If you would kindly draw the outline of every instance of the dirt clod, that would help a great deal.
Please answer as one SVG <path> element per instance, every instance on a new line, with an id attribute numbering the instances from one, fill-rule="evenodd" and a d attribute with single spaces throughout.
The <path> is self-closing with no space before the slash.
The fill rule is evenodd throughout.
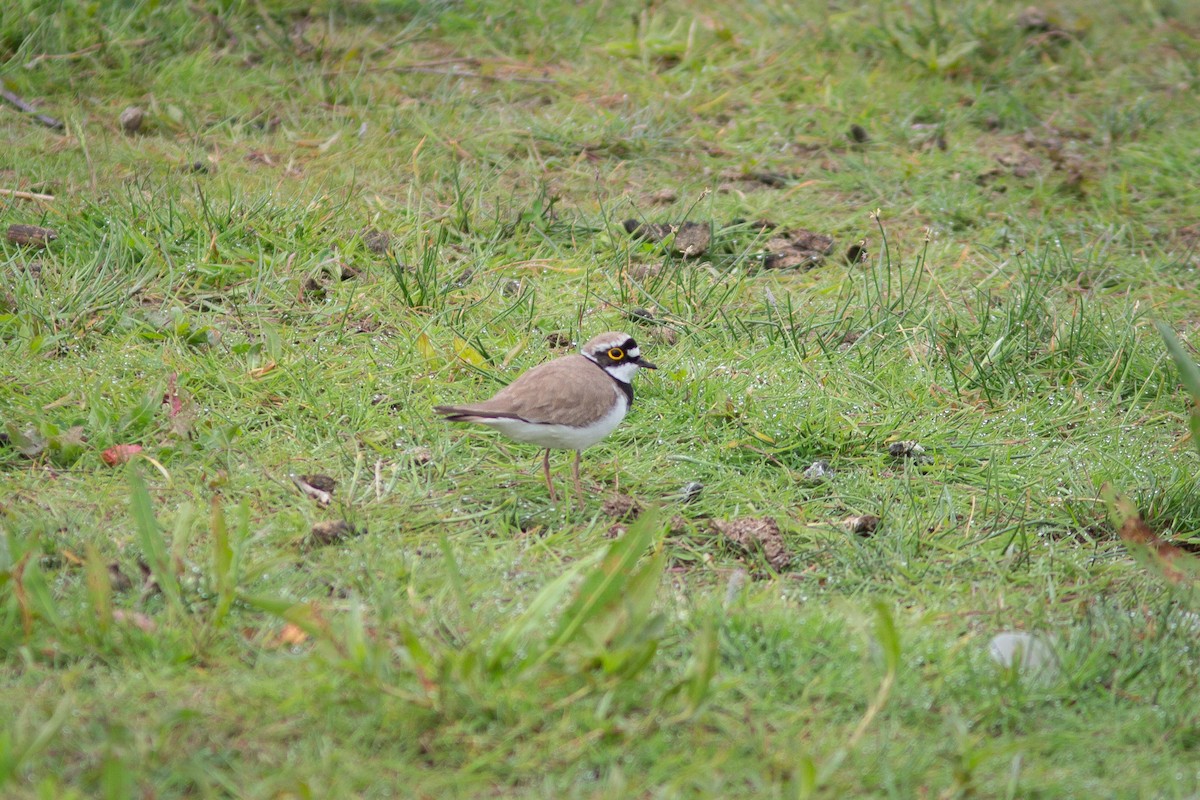
<path id="1" fill-rule="evenodd" d="M 1017 27 L 1023 30 L 1033 32 L 1044 32 L 1050 30 L 1051 25 L 1047 13 L 1043 10 L 1035 6 L 1028 6 L 1017 15 L 1016 22 Z"/>
<path id="2" fill-rule="evenodd" d="M 107 568 L 110 585 L 115 592 L 123 592 L 128 591 L 133 588 L 133 582 L 122 570 L 118 562 L 112 561 Z"/>
<path id="3" fill-rule="evenodd" d="M 710 523 L 717 533 L 747 554 L 761 553 L 769 565 L 777 571 L 782 571 L 790 565 L 792 557 L 787 549 L 776 521 L 770 517 L 756 518 L 747 517 L 730 520 L 714 520 Z"/>
<path id="4" fill-rule="evenodd" d="M 623 227 L 633 238 L 659 242 L 673 236 L 671 249 L 674 254 L 689 258 L 696 257 L 707 251 L 712 239 L 711 227 L 706 223 L 693 222 L 673 223 L 641 223 L 633 218 L 623 221 Z"/>
<path id="5" fill-rule="evenodd" d="M 766 242 L 762 265 L 768 269 L 786 269 L 795 268 L 803 270 L 810 269 L 821 264 L 834 249 L 834 240 L 830 236 L 801 229 L 778 234 Z"/>
<path id="6" fill-rule="evenodd" d="M 329 493 L 333 492 L 337 485 L 337 480 L 325 474 L 314 474 L 310 475 L 302 475 L 300 478 L 310 485 L 316 488 Z"/>
<path id="7" fill-rule="evenodd" d="M 864 127 L 858 124 L 852 124 L 849 129 L 848 134 L 849 138 L 854 142 L 858 144 L 863 144 L 869 141 L 870 138 L 869 134 Z"/>
<path id="8" fill-rule="evenodd" d="M 763 233 L 777 229 L 779 226 L 775 223 L 766 219 L 760 219 L 749 221 L 743 218 L 733 218 L 726 227 L 733 228 L 744 227 L 755 233 Z"/>
<path id="9" fill-rule="evenodd" d="M 561 332 L 553 332 L 545 336 L 546 345 L 553 349 L 569 348 L 572 343 L 569 335 Z"/>
<path id="10" fill-rule="evenodd" d="M 864 239 L 848 247 L 844 256 L 847 263 L 852 265 L 866 262 L 869 257 L 869 253 Z"/>
<path id="11" fill-rule="evenodd" d="M 851 532 L 863 536 L 868 536 L 876 531 L 880 520 L 878 516 L 869 514 L 863 515 L 855 515 L 848 517 L 843 521 L 843 525 Z"/>
<path id="12" fill-rule="evenodd" d="M 382 255 L 387 253 L 391 248 L 393 236 L 389 232 L 372 229 L 367 229 L 360 234 L 363 242 L 371 252 Z"/>
<path id="13" fill-rule="evenodd" d="M 631 521 L 637 518 L 642 510 L 641 504 L 633 497 L 622 494 L 616 494 L 606 499 L 602 504 L 601 513 L 620 521 Z"/>
<path id="14" fill-rule="evenodd" d="M 678 198 L 678 194 L 676 190 L 669 188 L 663 188 L 653 193 L 650 197 L 651 202 L 657 204 L 669 204 L 675 202 Z"/>
<path id="15" fill-rule="evenodd" d="M 313 546 L 327 546 L 337 544 L 349 538 L 367 533 L 365 529 L 359 529 L 344 520 L 334 520 L 330 521 L 319 521 L 313 524 L 308 539 Z"/>

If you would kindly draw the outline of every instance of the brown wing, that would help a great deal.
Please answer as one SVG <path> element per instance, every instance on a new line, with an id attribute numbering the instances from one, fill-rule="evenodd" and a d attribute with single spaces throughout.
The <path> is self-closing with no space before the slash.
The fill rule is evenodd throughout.
<path id="1" fill-rule="evenodd" d="M 512 416 L 531 422 L 550 422 L 574 426 L 582 426 L 600 419 L 608 413 L 617 394 L 616 384 L 601 368 L 581 355 L 571 355 L 534 367 L 488 400 L 474 404 L 438 407 L 438 412 L 453 416 L 468 416 L 475 414 L 486 417 Z"/>

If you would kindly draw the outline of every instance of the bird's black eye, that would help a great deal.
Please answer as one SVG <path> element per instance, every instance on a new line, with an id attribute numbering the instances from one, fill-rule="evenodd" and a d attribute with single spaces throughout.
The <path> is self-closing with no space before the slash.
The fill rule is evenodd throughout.
<path id="1" fill-rule="evenodd" d="M 619 361 L 625 358 L 625 353 L 620 347 L 614 347 L 609 350 L 607 354 L 610 359 L 614 361 Z"/>

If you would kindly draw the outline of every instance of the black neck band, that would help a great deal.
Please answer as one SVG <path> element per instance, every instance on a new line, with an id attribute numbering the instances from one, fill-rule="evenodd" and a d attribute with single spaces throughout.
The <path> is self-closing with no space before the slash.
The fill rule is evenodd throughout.
<path id="1" fill-rule="evenodd" d="M 628 407 L 632 408 L 634 397 L 633 386 L 629 383 L 621 380 L 602 367 L 596 362 L 589 358 L 587 360 L 592 363 L 604 372 L 604 374 L 614 381 L 614 382 L 627 398 Z"/>

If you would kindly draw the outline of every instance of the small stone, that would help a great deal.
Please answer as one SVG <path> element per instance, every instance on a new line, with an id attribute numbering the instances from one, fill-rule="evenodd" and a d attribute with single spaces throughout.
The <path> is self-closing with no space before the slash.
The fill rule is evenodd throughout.
<path id="1" fill-rule="evenodd" d="M 1007 669 L 1016 668 L 1021 674 L 1042 677 L 1053 677 L 1057 672 L 1058 662 L 1050 642 L 1043 637 L 1025 632 L 1003 632 L 994 636 L 989 642 L 987 647 L 988 655 L 995 663 Z"/>
<path id="2" fill-rule="evenodd" d="M 696 501 L 700 496 L 704 488 L 704 484 L 698 481 L 693 481 L 685 484 L 681 489 L 679 493 L 679 501 L 686 504 Z"/>
<path id="3" fill-rule="evenodd" d="M 119 116 L 119 123 L 124 132 L 128 135 L 132 135 L 139 132 L 144 122 L 145 114 L 144 110 L 137 106 L 129 106 L 122 111 Z"/>
<path id="4" fill-rule="evenodd" d="M 807 481 L 817 482 L 827 480 L 833 476 L 834 472 L 828 461 L 823 460 L 819 460 L 814 462 L 804 470 L 803 476 Z"/>
<path id="5" fill-rule="evenodd" d="M 737 568 L 730 576 L 726 589 L 723 605 L 724 608 L 728 609 L 738 597 L 746 585 L 748 578 L 748 573 L 743 569 Z"/>

